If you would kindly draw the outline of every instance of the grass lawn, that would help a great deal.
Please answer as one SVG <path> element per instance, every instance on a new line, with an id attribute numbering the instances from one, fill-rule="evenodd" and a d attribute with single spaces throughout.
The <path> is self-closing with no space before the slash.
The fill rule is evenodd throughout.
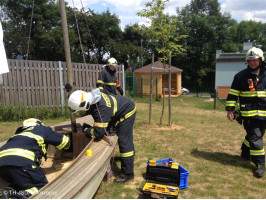
<path id="1" fill-rule="evenodd" d="M 179 198 L 184 199 L 246 199 L 250 198 L 257 199 L 262 199 L 266 197 L 266 176 L 260 179 L 253 177 L 252 171 L 254 167 L 253 163 L 240 159 L 240 147 L 245 135 L 244 129 L 236 121 L 230 122 L 226 117 L 226 113 L 222 104 L 217 102 L 218 108 L 213 111 L 213 102 L 208 98 L 202 98 L 186 96 L 182 96 L 177 98 L 172 98 L 172 127 L 167 126 L 168 118 L 168 107 L 166 102 L 163 122 L 163 126 L 159 126 L 162 109 L 162 102 L 153 102 L 152 117 L 152 123 L 148 125 L 149 119 L 149 99 L 136 99 L 137 115 L 134 130 L 134 141 L 136 153 L 135 160 L 135 179 L 125 184 L 119 184 L 111 182 L 103 182 L 95 196 L 98 199 L 122 199 L 126 198 L 133 199 L 142 198 L 141 191 L 145 183 L 146 163 L 149 158 L 158 159 L 162 159 L 171 157 L 189 171 L 188 182 L 189 187 L 179 191 Z M 6 140 L 15 130 L 18 126 L 18 122 L 0 122 L 0 141 Z M 43 121 L 47 125 L 53 125 L 66 120 L 62 119 Z M 115 173 L 119 172 L 120 165 L 120 161 L 113 161 L 113 169 Z M 115 151 L 118 153 L 118 146 Z"/>

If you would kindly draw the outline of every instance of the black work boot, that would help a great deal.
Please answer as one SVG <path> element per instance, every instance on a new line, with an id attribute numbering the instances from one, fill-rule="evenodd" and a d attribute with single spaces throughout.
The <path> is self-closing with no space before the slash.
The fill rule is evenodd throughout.
<path id="1" fill-rule="evenodd" d="M 128 175 L 122 173 L 117 177 L 115 178 L 115 182 L 120 183 L 124 183 L 132 179 L 134 179 L 134 173 L 130 174 L 126 174 Z"/>
<path id="2" fill-rule="evenodd" d="M 254 172 L 254 176 L 258 178 L 260 178 L 264 176 L 265 168 L 265 163 L 261 164 L 256 164 L 256 168 Z"/>

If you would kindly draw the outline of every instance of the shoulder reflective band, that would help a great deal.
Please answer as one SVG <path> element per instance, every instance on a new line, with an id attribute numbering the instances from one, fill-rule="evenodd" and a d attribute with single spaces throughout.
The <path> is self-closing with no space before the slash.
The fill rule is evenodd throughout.
<path id="1" fill-rule="evenodd" d="M 111 103 L 109 98 L 108 97 L 105 93 L 101 93 L 102 96 L 106 103 L 107 108 L 108 107 L 111 107 Z"/>
<path id="2" fill-rule="evenodd" d="M 103 90 L 103 87 L 97 87 L 101 90 Z"/>
<path id="3" fill-rule="evenodd" d="M 97 83 L 99 83 L 103 84 L 104 82 L 101 80 L 97 80 Z"/>
<path id="4" fill-rule="evenodd" d="M 11 148 L 6 150 L 0 151 L 0 159 L 1 157 L 10 156 L 18 156 L 23 157 L 29 159 L 33 161 L 35 160 L 35 154 L 32 152 L 28 150 L 26 150 L 19 148 Z"/>
<path id="5" fill-rule="evenodd" d="M 120 157 L 127 157 L 134 156 L 134 151 L 129 151 L 131 152 L 121 153 L 120 152 Z"/>
<path id="6" fill-rule="evenodd" d="M 68 137 L 64 135 L 63 136 L 61 144 L 59 144 L 56 148 L 60 150 L 64 149 L 69 142 L 69 137 Z"/>
<path id="7" fill-rule="evenodd" d="M 116 86 L 116 83 L 110 82 L 105 82 L 102 84 L 107 85 L 112 85 Z"/>
<path id="8" fill-rule="evenodd" d="M 255 116 L 266 117 L 266 111 L 258 110 L 253 110 L 249 111 L 239 111 L 241 112 L 241 116 L 246 117 L 251 117 Z"/>
<path id="9" fill-rule="evenodd" d="M 45 146 L 43 137 L 40 136 L 30 132 L 24 132 L 17 134 L 12 137 L 19 136 L 23 136 L 35 139 L 40 147 L 41 147 L 44 154 L 46 154 L 46 144 Z"/>
<path id="10" fill-rule="evenodd" d="M 237 96 L 239 96 L 240 92 L 238 90 L 230 89 L 229 92 L 229 94 Z"/>
<path id="11" fill-rule="evenodd" d="M 36 187 L 32 187 L 32 188 L 25 190 L 27 192 L 31 194 L 32 195 L 37 194 L 38 193 L 38 189 Z"/>
<path id="12" fill-rule="evenodd" d="M 250 155 L 255 156 L 265 155 L 264 149 L 260 150 L 250 150 Z"/>
<path id="13" fill-rule="evenodd" d="M 100 128 L 108 127 L 108 123 L 104 123 L 96 122 L 94 123 L 94 127 L 102 127 Z"/>
<path id="14" fill-rule="evenodd" d="M 226 106 L 228 106 L 235 107 L 236 105 L 236 101 L 226 101 Z"/>
<path id="15" fill-rule="evenodd" d="M 110 95 L 112 99 L 114 104 L 113 115 L 114 116 L 116 114 L 117 110 L 117 103 L 116 99 L 112 96 Z"/>

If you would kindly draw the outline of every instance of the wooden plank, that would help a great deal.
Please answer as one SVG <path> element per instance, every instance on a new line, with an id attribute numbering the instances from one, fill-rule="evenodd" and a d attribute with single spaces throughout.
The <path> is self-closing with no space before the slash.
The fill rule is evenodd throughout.
<path id="1" fill-rule="evenodd" d="M 55 88 L 55 105 L 57 105 L 59 107 L 61 105 L 60 90 L 60 84 L 59 73 L 59 69 L 58 62 L 52 62 L 54 63 L 53 67 L 54 65 L 54 72 L 55 86 L 54 84 Z"/>
<path id="2" fill-rule="evenodd" d="M 41 68 L 43 76 L 41 77 L 43 78 L 42 81 L 43 81 L 42 83 L 43 93 L 44 103 L 41 105 L 47 106 L 48 104 L 48 100 L 49 102 L 48 98 L 48 94 L 47 89 L 48 91 L 47 86 L 47 75 L 45 69 L 46 71 L 46 67 L 44 62 L 41 62 L 41 66 L 42 66 Z"/>
<path id="3" fill-rule="evenodd" d="M 39 89 L 39 100 L 38 98 L 39 102 L 38 100 L 39 104 L 38 102 L 38 108 L 40 108 L 40 106 L 45 104 L 44 93 L 43 83 L 42 68 L 42 63 L 40 62 L 37 63 L 38 69 L 38 75 L 39 79 L 35 81 L 37 82 L 34 83 L 38 83 L 38 87 L 35 89 Z"/>
<path id="4" fill-rule="evenodd" d="M 31 81 L 33 77 L 31 76 L 30 75 L 31 68 L 32 62 L 33 61 L 29 61 L 25 63 L 25 76 L 26 80 L 25 84 L 27 85 L 24 86 L 26 90 L 26 94 L 25 94 L 27 97 L 27 104 L 24 106 L 31 107 L 32 107 L 32 99 L 33 93 L 31 85 Z"/>
<path id="5" fill-rule="evenodd" d="M 9 77 L 11 73 L 12 73 L 10 68 L 11 64 L 9 62 L 9 68 L 10 72 L 5 74 L 3 74 L 3 83 L 4 85 L 5 83 L 5 87 L 3 84 L 4 87 L 5 96 L 4 98 L 5 102 L 4 105 L 8 105 L 10 102 L 9 96 L 10 90 L 10 89 L 8 90 L 9 83 L 9 79 L 8 75 Z"/>
<path id="6" fill-rule="evenodd" d="M 9 95 L 8 93 L 9 99 L 8 97 L 9 101 L 8 103 L 7 101 L 7 105 L 12 104 L 10 105 L 14 105 L 17 104 L 18 106 L 18 99 L 17 102 L 13 94 L 17 94 L 16 97 L 17 97 L 18 93 L 19 95 L 18 91 L 13 91 L 17 89 L 16 78 L 16 74 L 17 70 L 15 70 L 16 68 L 16 66 L 14 66 L 11 72 L 11 73 L 8 74 L 8 85 Z"/>
<path id="7" fill-rule="evenodd" d="M 51 84 L 51 93 L 50 91 L 51 99 L 51 105 L 49 106 L 54 107 L 52 106 L 56 105 L 56 92 L 55 87 L 56 89 L 55 78 L 55 71 L 54 64 L 53 62 L 49 62 L 49 64 L 51 79 L 50 79 L 51 81 L 50 86 Z"/>
<path id="8" fill-rule="evenodd" d="M 20 94 L 21 94 L 20 99 L 20 106 L 27 106 L 28 100 L 27 102 L 27 97 L 25 87 L 26 87 L 26 83 L 25 78 L 26 80 L 25 73 L 25 66 L 28 62 L 29 61 L 23 62 L 20 61 L 19 64 L 20 62 L 20 71 L 21 73 L 19 78 L 17 79 L 21 81 L 18 81 L 19 85 L 19 91 L 21 91 Z"/>
<path id="9" fill-rule="evenodd" d="M 35 77 L 34 73 L 36 69 L 35 70 L 35 65 L 36 61 L 32 61 L 32 63 L 31 61 L 28 69 L 29 70 L 30 82 L 30 87 L 31 101 L 31 105 L 28 105 L 28 107 L 36 107 L 37 89 L 36 91 L 35 86 L 35 81 L 36 77 Z"/>
<path id="10" fill-rule="evenodd" d="M 52 89 L 51 88 L 51 68 L 48 61 L 45 62 L 46 68 L 47 80 L 46 85 L 47 83 L 47 88 L 48 102 L 47 106 L 49 106 L 49 108 L 52 104 L 52 99 L 51 95 L 52 97 L 51 93 Z"/>

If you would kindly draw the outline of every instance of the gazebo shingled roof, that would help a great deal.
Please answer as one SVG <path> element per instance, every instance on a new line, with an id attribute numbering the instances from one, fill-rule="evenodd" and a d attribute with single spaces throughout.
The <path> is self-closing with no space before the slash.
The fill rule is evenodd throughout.
<path id="1" fill-rule="evenodd" d="M 155 73 L 160 73 L 167 72 L 169 71 L 165 71 L 163 70 L 164 68 L 163 63 L 159 61 L 155 61 L 157 62 L 154 62 L 154 66 L 152 66 L 156 68 L 152 71 Z M 148 64 L 150 65 L 147 65 L 136 70 L 135 69 L 135 73 L 150 73 L 151 71 L 152 64 Z M 182 72 L 183 70 L 179 68 L 172 66 L 171 67 L 171 73 L 173 73 Z M 168 69 L 169 64 L 165 64 L 166 69 Z M 157 68 L 161 68 L 162 70 L 161 70 Z"/>

